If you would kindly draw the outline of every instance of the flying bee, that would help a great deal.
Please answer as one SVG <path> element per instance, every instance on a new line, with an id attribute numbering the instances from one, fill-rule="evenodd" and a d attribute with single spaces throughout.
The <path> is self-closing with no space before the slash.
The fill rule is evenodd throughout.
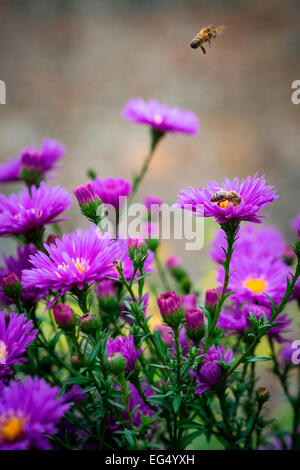
<path id="1" fill-rule="evenodd" d="M 217 203 L 220 207 L 220 203 L 229 202 L 227 203 L 232 203 L 234 207 L 236 207 L 242 202 L 242 198 L 240 196 L 237 192 L 233 190 L 229 191 L 222 189 L 218 191 L 211 197 L 210 201 L 214 203 Z"/>
<path id="2" fill-rule="evenodd" d="M 206 51 L 203 45 L 207 42 L 211 47 L 211 40 L 216 39 L 218 34 L 219 34 L 225 29 L 225 25 L 215 26 L 211 25 L 209 26 L 204 28 L 195 36 L 190 44 L 191 48 L 195 49 L 200 47 L 204 55 L 205 53 L 206 55 Z"/>

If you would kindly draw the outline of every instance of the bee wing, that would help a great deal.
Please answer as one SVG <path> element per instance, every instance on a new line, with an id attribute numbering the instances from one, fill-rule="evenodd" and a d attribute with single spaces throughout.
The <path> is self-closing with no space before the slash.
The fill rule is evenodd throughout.
<path id="1" fill-rule="evenodd" d="M 219 35 L 220 34 L 226 29 L 226 25 L 221 25 L 216 27 L 216 31 Z"/>

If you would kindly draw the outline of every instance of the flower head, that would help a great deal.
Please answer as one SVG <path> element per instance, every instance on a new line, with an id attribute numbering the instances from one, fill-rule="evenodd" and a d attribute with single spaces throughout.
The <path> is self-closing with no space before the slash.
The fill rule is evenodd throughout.
<path id="1" fill-rule="evenodd" d="M 123 206 L 127 197 L 128 197 L 131 191 L 131 184 L 129 181 L 122 178 L 113 178 L 109 177 L 101 180 L 97 178 L 93 181 L 94 186 L 94 190 L 101 200 L 102 203 L 111 205 L 117 210 L 121 209 Z"/>
<path id="2" fill-rule="evenodd" d="M 197 116 L 191 111 L 184 111 L 177 107 L 169 108 L 167 104 L 158 102 L 157 100 L 151 99 L 147 102 L 140 98 L 133 98 L 127 102 L 122 112 L 122 117 L 136 123 L 145 124 L 162 132 L 171 132 L 175 133 L 177 132 L 194 135 L 198 133 L 199 129 L 199 122 Z"/>
<path id="3" fill-rule="evenodd" d="M 299 234 L 300 228 L 300 213 L 292 220 L 291 225 L 291 226 L 295 232 Z"/>
<path id="4" fill-rule="evenodd" d="M 0 165 L 0 182 L 12 182 L 22 179 L 22 172 L 24 168 L 37 174 L 42 179 L 51 175 L 51 171 L 58 168 L 56 164 L 62 157 L 65 152 L 65 146 L 54 140 L 46 138 L 43 141 L 40 149 L 33 148 L 29 147 L 24 149 L 18 158 L 8 158 L 4 164 Z"/>
<path id="5" fill-rule="evenodd" d="M 32 186 L 30 195 L 28 188 L 24 188 L 20 193 L 11 195 L 7 197 L 0 195 L 0 236 L 21 234 L 25 235 L 29 232 L 36 230 L 42 227 L 46 224 L 54 223 L 64 219 L 56 218 L 69 207 L 72 202 L 71 197 L 67 191 L 59 186 L 51 187 L 42 182 L 39 188 Z"/>
<path id="6" fill-rule="evenodd" d="M 228 364 L 233 356 L 233 351 L 229 349 L 225 355 L 224 345 L 222 347 L 213 345 L 206 353 L 204 361 L 199 367 L 198 371 L 190 371 L 190 374 L 196 378 L 197 385 L 198 387 L 195 393 L 197 394 L 201 394 L 217 384 L 221 380 L 222 374 L 222 366 L 217 362 L 223 360 Z"/>
<path id="7" fill-rule="evenodd" d="M 0 398 L 0 450 L 27 450 L 34 449 L 47 450 L 51 448 L 47 435 L 53 435 L 57 430 L 57 425 L 60 419 L 71 406 L 65 402 L 63 397 L 58 397 L 59 389 L 56 387 L 52 387 L 42 379 L 35 377 L 33 378 L 26 376 L 24 383 L 14 381 L 2 390 Z"/>
<path id="8" fill-rule="evenodd" d="M 197 306 L 197 296 L 194 294 L 185 294 L 187 295 L 183 295 L 181 300 L 182 304 L 182 307 L 184 310 L 196 308 Z"/>
<path id="9" fill-rule="evenodd" d="M 93 227 L 85 231 L 79 230 L 67 235 L 66 234 L 60 239 L 56 240 L 56 244 L 48 245 L 44 245 L 48 255 L 40 251 L 30 257 L 32 268 L 23 270 L 22 283 L 26 289 L 34 286 L 43 289 L 49 289 L 58 290 L 65 292 L 76 287 L 81 289 L 86 285 L 99 281 L 105 276 L 113 275 L 115 270 L 113 262 L 120 257 L 120 251 L 119 244 L 105 236 L 102 236 L 100 230 Z"/>
<path id="10" fill-rule="evenodd" d="M 163 204 L 163 200 L 160 198 L 154 195 L 147 195 L 144 200 L 144 203 L 148 213 L 158 214 L 160 211 L 161 205 Z"/>
<path id="11" fill-rule="evenodd" d="M 173 291 L 169 291 L 160 295 L 160 296 L 157 300 L 157 302 L 160 312 L 164 319 L 177 314 L 181 307 L 181 301 L 179 296 Z"/>
<path id="12" fill-rule="evenodd" d="M 0 383 L 2 378 L 10 374 L 11 372 L 11 366 L 17 363 L 27 361 L 24 356 L 27 346 L 33 341 L 37 334 L 37 330 L 34 330 L 32 321 L 27 319 L 24 314 L 19 315 L 13 312 L 7 314 L 3 311 L 0 310 Z"/>
<path id="13" fill-rule="evenodd" d="M 229 282 L 228 289 L 235 292 L 229 298 L 237 303 L 248 302 L 257 303 L 267 305 L 271 305 L 266 293 L 272 298 L 275 304 L 281 301 L 285 291 L 286 285 L 286 279 L 289 273 L 289 269 L 284 262 L 279 259 L 275 260 L 269 258 L 241 256 L 233 260 L 231 267 L 232 273 Z M 224 271 L 221 267 L 218 272 L 217 279 L 222 286 L 224 279 Z"/>
<path id="14" fill-rule="evenodd" d="M 134 273 L 133 261 L 130 259 L 130 255 L 128 250 L 129 246 L 129 239 L 119 239 L 117 242 L 119 246 L 122 257 L 122 266 L 124 277 L 129 281 L 131 280 Z M 143 268 L 144 272 L 152 272 L 156 270 L 152 266 L 154 262 L 154 256 L 152 252 L 148 250 L 148 255 L 145 261 Z M 140 273 L 136 272 L 136 277 L 138 277 Z"/>
<path id="15" fill-rule="evenodd" d="M 37 252 L 36 248 L 26 245 L 27 246 L 17 248 L 17 256 L 12 256 L 6 257 L 6 255 L 3 255 L 4 267 L 0 271 L 0 279 L 4 276 L 9 273 L 14 273 L 20 280 L 21 278 L 23 269 L 30 269 L 31 265 L 29 260 L 30 256 Z M 47 292 L 36 287 L 32 286 L 28 289 L 23 287 L 22 285 L 21 300 L 24 305 L 35 303 L 46 295 Z M 4 305 L 9 305 L 13 303 L 13 300 L 5 295 L 0 288 L 0 302 Z"/>
<path id="16" fill-rule="evenodd" d="M 129 333 L 128 338 L 124 336 L 115 338 L 115 340 L 109 339 L 107 346 L 107 358 L 112 354 L 119 353 L 123 356 L 126 362 L 125 372 L 128 373 L 134 370 L 139 356 L 142 352 L 142 349 L 136 350 L 134 343 L 134 337 Z"/>
<path id="17" fill-rule="evenodd" d="M 181 266 L 181 259 L 176 255 L 172 255 L 167 259 L 166 264 L 167 268 L 171 270 L 180 266 Z"/>
<path id="18" fill-rule="evenodd" d="M 249 221 L 258 223 L 263 216 L 258 214 L 261 209 L 266 206 L 279 197 L 275 191 L 273 186 L 267 185 L 264 176 L 258 178 L 256 174 L 252 179 L 248 177 L 240 182 L 237 177 L 231 182 L 227 177 L 220 186 L 216 181 L 207 182 L 207 189 L 200 188 L 196 189 L 191 187 L 187 190 L 181 191 L 178 197 L 178 206 L 184 209 L 191 209 L 198 215 L 206 217 L 214 217 L 218 223 L 223 224 L 228 222 L 233 219 L 240 220 Z"/>
<path id="19" fill-rule="evenodd" d="M 74 319 L 75 319 L 73 310 L 68 305 L 61 303 L 57 303 L 53 309 L 53 315 L 55 320 L 57 324 L 63 328 L 67 328 L 72 326 L 74 323 Z"/>

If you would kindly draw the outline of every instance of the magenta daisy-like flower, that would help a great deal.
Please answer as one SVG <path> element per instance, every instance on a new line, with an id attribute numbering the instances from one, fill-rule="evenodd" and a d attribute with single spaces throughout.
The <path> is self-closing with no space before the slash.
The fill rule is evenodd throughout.
<path id="1" fill-rule="evenodd" d="M 197 116 L 191 111 L 184 111 L 177 107 L 170 108 L 166 103 L 159 103 L 156 99 L 151 99 L 147 102 L 140 98 L 133 98 L 127 102 L 121 114 L 122 117 L 136 123 L 145 124 L 162 132 L 183 133 L 193 135 L 198 134 L 200 126 Z"/>
<path id="2" fill-rule="evenodd" d="M 69 409 L 70 405 L 66 403 L 63 397 L 58 397 L 59 391 L 59 387 L 53 387 L 43 380 L 37 377 L 32 377 L 26 376 L 24 383 L 16 381 L 12 382 L 2 390 L 0 397 L 0 450 L 28 450 L 32 449 L 47 450 L 52 449 L 48 437 L 48 436 L 57 433 L 57 425 L 62 417 Z"/>
<path id="3" fill-rule="evenodd" d="M 36 248 L 26 245 L 27 246 L 17 248 L 17 253 L 16 257 L 3 255 L 4 266 L 0 270 L 0 280 L 9 273 L 14 273 L 20 280 L 22 275 L 22 270 L 31 268 L 31 264 L 29 258 L 37 252 Z M 29 304 L 36 303 L 37 301 L 45 296 L 47 292 L 32 286 L 31 288 L 27 289 L 23 287 L 21 295 L 21 300 L 24 305 Z M 0 288 L 0 302 L 4 305 L 9 305 L 13 303 L 13 300 L 5 295 Z"/>
<path id="4" fill-rule="evenodd" d="M 237 234 L 237 239 L 234 250 L 233 257 L 237 259 L 241 255 L 252 257 L 262 257 L 279 258 L 283 255 L 285 248 L 285 243 L 282 235 L 280 231 L 274 227 L 268 227 L 260 225 L 246 224 L 240 228 Z M 214 239 L 210 253 L 211 258 L 216 262 L 222 264 L 225 257 L 224 249 L 227 245 L 226 236 L 223 230 L 218 230 Z"/>
<path id="5" fill-rule="evenodd" d="M 8 197 L 0 194 L 0 236 L 21 234 L 26 235 L 27 233 L 40 228 L 47 224 L 54 223 L 65 219 L 56 218 L 71 205 L 72 199 L 68 192 L 59 186 L 51 187 L 42 182 L 39 188 L 32 186 L 31 191 L 31 195 L 27 187 L 17 194 L 13 194 Z"/>
<path id="6" fill-rule="evenodd" d="M 125 372 L 128 373 L 134 370 L 139 356 L 142 352 L 142 349 L 136 350 L 134 343 L 134 337 L 129 333 L 128 338 L 124 336 L 113 339 L 109 339 L 109 340 L 106 346 L 107 348 L 107 355 L 108 357 L 113 354 L 119 353 L 124 357 L 126 365 L 125 366 Z"/>
<path id="7" fill-rule="evenodd" d="M 221 365 L 218 361 L 224 360 L 228 365 L 233 355 L 233 351 L 229 349 L 225 355 L 225 347 L 223 345 L 222 347 L 213 345 L 206 353 L 205 357 L 204 362 L 200 364 L 198 371 L 190 371 L 190 374 L 196 378 L 197 388 L 194 394 L 201 394 L 205 392 L 216 385 L 221 379 L 223 370 Z"/>
<path id="8" fill-rule="evenodd" d="M 198 215 L 206 217 L 214 217 L 218 223 L 223 224 L 233 219 L 253 222 L 258 223 L 263 216 L 258 214 L 261 209 L 269 205 L 271 202 L 279 197 L 276 192 L 273 186 L 267 185 L 264 176 L 258 178 L 257 174 L 252 178 L 248 177 L 240 182 L 238 178 L 234 178 L 232 182 L 226 177 L 223 183 L 220 185 L 215 181 L 207 182 L 207 189 L 200 188 L 196 189 L 191 187 L 187 190 L 183 190 L 178 196 L 178 201 L 177 206 L 183 209 L 193 210 Z"/>
<path id="9" fill-rule="evenodd" d="M 131 191 L 131 183 L 123 178 L 113 178 L 109 177 L 101 180 L 97 177 L 94 182 L 94 188 L 95 192 L 101 200 L 103 204 L 111 205 L 117 210 L 122 208 L 125 203 L 126 199 L 129 195 Z"/>
<path id="10" fill-rule="evenodd" d="M 17 181 L 21 179 L 22 168 L 26 168 L 28 170 L 32 170 L 36 172 L 43 178 L 50 176 L 51 171 L 57 169 L 56 163 L 61 159 L 65 152 L 65 146 L 55 140 L 45 138 L 42 143 L 41 148 L 37 149 L 32 147 L 25 148 L 17 158 L 8 158 L 5 163 L 0 165 L 0 182 L 10 182 Z"/>
<path id="11" fill-rule="evenodd" d="M 0 310 L 0 384 L 7 375 L 11 374 L 11 367 L 15 364 L 27 361 L 24 356 L 27 346 L 33 341 L 37 334 L 37 330 L 34 330 L 32 321 L 27 319 L 23 314 L 19 315 L 13 312 L 7 314 L 3 311 Z"/>
<path id="12" fill-rule="evenodd" d="M 286 289 L 286 279 L 289 273 L 289 269 L 284 262 L 279 259 L 257 257 L 239 256 L 232 261 L 231 268 L 231 274 L 228 287 L 228 291 L 235 291 L 231 294 L 230 299 L 238 303 L 248 302 L 269 305 L 271 304 L 266 294 L 270 296 L 276 304 L 281 301 Z M 224 279 L 224 268 L 218 270 L 217 280 L 223 285 Z"/>
<path id="13" fill-rule="evenodd" d="M 112 263 L 120 257 L 120 251 L 119 244 L 106 236 L 102 236 L 101 232 L 96 228 L 92 228 L 84 231 L 80 230 L 74 232 L 68 235 L 63 235 L 62 239 L 57 239 L 55 244 L 49 245 L 43 244 L 48 254 L 39 251 L 34 255 L 30 257 L 32 268 L 23 270 L 22 277 L 22 283 L 26 289 L 34 286 L 38 288 L 58 290 L 63 293 L 76 287 L 82 289 L 86 284 L 90 284 L 100 280 L 104 277 L 114 275 L 115 269 Z"/>

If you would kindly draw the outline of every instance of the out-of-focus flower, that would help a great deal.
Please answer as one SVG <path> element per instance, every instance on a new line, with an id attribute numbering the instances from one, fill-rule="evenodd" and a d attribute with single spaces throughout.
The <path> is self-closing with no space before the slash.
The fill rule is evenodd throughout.
<path id="1" fill-rule="evenodd" d="M 176 255 L 172 255 L 167 259 L 166 264 L 167 268 L 171 270 L 180 266 L 181 266 L 181 259 Z"/>
<path id="2" fill-rule="evenodd" d="M 291 450 L 292 448 L 292 439 L 290 435 L 286 434 L 287 435 L 283 435 L 280 439 L 278 436 L 272 436 L 269 440 L 267 444 L 259 447 L 260 450 L 272 450 L 276 451 L 285 450 Z"/>
<path id="3" fill-rule="evenodd" d="M 217 361 L 224 360 L 228 365 L 233 355 L 233 351 L 229 349 L 225 355 L 225 347 L 223 345 L 222 347 L 213 345 L 206 353 L 204 361 L 199 367 L 198 371 L 190 371 L 190 374 L 196 378 L 197 386 L 198 387 L 195 392 L 195 394 L 201 394 L 218 384 L 222 377 L 222 367 Z"/>
<path id="4" fill-rule="evenodd" d="M 43 289 L 48 289 L 59 290 L 63 293 L 76 287 L 82 289 L 86 284 L 90 284 L 101 280 L 104 276 L 110 276 L 114 274 L 115 269 L 112 263 L 120 257 L 120 249 L 119 244 L 107 237 L 102 235 L 99 229 L 93 227 L 85 231 L 79 230 L 63 237 L 50 246 L 44 245 L 48 255 L 40 251 L 30 257 L 32 268 L 23 270 L 22 283 L 26 289 L 34 286 Z"/>
<path id="5" fill-rule="evenodd" d="M 31 269 L 31 264 L 29 260 L 30 256 L 37 252 L 36 248 L 26 245 L 26 246 L 17 248 L 17 253 L 16 257 L 12 256 L 6 257 L 6 255 L 3 255 L 4 266 L 0 270 L 0 279 L 8 273 L 13 272 L 20 280 L 21 278 L 23 269 Z M 47 291 L 39 289 L 32 285 L 29 289 L 22 287 L 21 298 L 23 305 L 29 305 L 35 303 L 46 295 Z M 0 302 L 4 305 L 9 305 L 13 303 L 13 300 L 2 293 L 0 288 Z"/>
<path id="6" fill-rule="evenodd" d="M 270 258 L 240 256 L 232 261 L 231 268 L 232 272 L 230 278 L 228 287 L 229 291 L 235 291 L 229 298 L 238 303 L 249 302 L 270 305 L 270 301 L 266 295 L 267 294 L 272 298 L 275 304 L 281 301 L 286 289 L 286 279 L 289 273 L 289 269 L 287 265 L 279 259 L 274 260 Z M 218 271 L 217 279 L 223 286 L 224 278 L 224 271 L 221 267 Z"/>
<path id="7" fill-rule="evenodd" d="M 249 257 L 262 257 L 279 258 L 283 255 L 285 247 L 285 243 L 281 232 L 274 227 L 258 226 L 251 224 L 246 224 L 238 230 L 236 245 L 234 250 L 233 257 L 237 259 L 241 255 Z M 217 263 L 222 264 L 225 257 L 224 249 L 227 247 L 226 236 L 223 230 L 218 230 L 214 239 L 210 253 L 211 258 Z"/>
<path id="8" fill-rule="evenodd" d="M 300 360 L 300 358 L 299 345 L 295 344 L 293 348 L 294 341 L 290 341 L 282 347 L 280 351 L 280 357 L 283 361 L 285 363 L 292 366 L 299 366 Z"/>
<path id="9" fill-rule="evenodd" d="M 150 126 L 161 132 L 183 133 L 193 135 L 198 134 L 200 126 L 197 116 L 191 111 L 184 111 L 177 107 L 169 108 L 167 104 L 161 103 L 154 99 L 151 99 L 147 102 L 140 98 L 133 98 L 127 102 L 122 112 L 122 117 L 136 123 L 145 124 Z"/>
<path id="10" fill-rule="evenodd" d="M 0 385 L 3 378 L 11 373 L 11 366 L 18 363 L 27 361 L 23 354 L 25 354 L 26 348 L 34 339 L 38 331 L 33 329 L 33 324 L 31 320 L 28 320 L 24 314 L 19 315 L 13 312 L 7 314 L 3 311 L 0 310 Z"/>
<path id="11" fill-rule="evenodd" d="M 20 281 L 20 280 L 16 274 L 12 272 L 11 272 L 1 278 L 1 287 L 4 294 L 4 295 L 13 300 L 19 299 L 20 295 L 21 295 L 22 287 Z"/>
<path id="12" fill-rule="evenodd" d="M 241 334 L 245 333 L 246 329 L 252 328 L 252 325 L 250 317 L 250 312 L 258 319 L 266 317 L 267 321 L 271 320 L 272 312 L 267 306 L 255 304 L 246 304 L 242 306 L 234 305 L 232 309 L 223 309 L 220 314 L 218 320 L 218 327 L 219 327 L 235 334 Z M 282 323 L 267 330 L 267 335 L 280 343 L 287 341 L 282 334 L 291 332 L 292 330 L 288 328 L 292 321 L 286 314 L 281 314 L 276 318 L 276 322 Z"/>
<path id="13" fill-rule="evenodd" d="M 164 324 L 157 324 L 155 328 L 159 333 L 163 341 L 167 347 L 170 347 L 172 344 L 174 340 L 173 337 L 173 330 L 168 326 Z"/>
<path id="14" fill-rule="evenodd" d="M 145 403 L 132 383 L 128 384 L 129 392 L 129 409 L 131 413 L 134 411 L 132 418 L 132 422 L 134 426 L 139 427 L 142 425 L 142 416 L 153 416 L 155 412 Z M 149 400 L 154 394 L 153 390 L 149 387 L 142 383 L 142 388 L 145 395 Z M 109 424 L 110 429 L 115 430 L 121 428 L 120 424 L 116 422 L 116 419 L 111 417 Z M 126 410 L 121 410 L 122 418 L 127 423 L 129 419 L 127 411 Z M 117 385 L 116 390 L 120 390 L 119 384 Z"/>
<path id="15" fill-rule="evenodd" d="M 8 197 L 0 194 L 0 236 L 21 234 L 26 235 L 27 233 L 40 228 L 47 224 L 53 223 L 66 219 L 56 218 L 71 205 L 72 201 L 71 197 L 67 191 L 59 186 L 51 187 L 42 182 L 39 188 L 32 186 L 31 191 L 31 195 L 27 187 L 17 194 L 13 194 Z"/>
<path id="16" fill-rule="evenodd" d="M 295 260 L 296 259 L 296 255 L 292 247 L 288 245 L 287 244 L 284 248 L 282 255 L 284 262 L 289 266 L 291 266 Z"/>
<path id="17" fill-rule="evenodd" d="M 218 289 L 208 289 L 205 294 L 205 307 L 209 309 L 213 309 L 217 306 L 219 298 L 219 296 L 217 290 Z"/>
<path id="18" fill-rule="evenodd" d="M 136 350 L 134 343 L 134 337 L 129 333 L 128 338 L 124 336 L 115 338 L 115 340 L 111 339 L 110 338 L 106 346 L 107 348 L 107 358 L 112 354 L 119 353 L 123 356 L 126 362 L 125 372 L 128 373 L 134 370 L 139 356 L 142 352 L 142 349 Z"/>
<path id="19" fill-rule="evenodd" d="M 26 169 L 35 172 L 39 177 L 43 179 L 50 176 L 52 171 L 60 168 L 55 164 L 62 158 L 65 152 L 65 146 L 55 140 L 46 138 L 43 141 L 40 149 L 31 148 L 31 147 L 26 148 L 21 152 L 20 156 L 14 159 L 12 158 L 8 158 L 5 163 L 0 165 L 0 182 L 12 182 L 22 179 L 22 170 Z"/>
<path id="20" fill-rule="evenodd" d="M 300 213 L 292 220 L 291 225 L 291 226 L 295 232 L 299 234 L 300 228 Z"/>
<path id="21" fill-rule="evenodd" d="M 258 214 L 261 209 L 269 205 L 271 202 L 279 197 L 273 186 L 267 185 L 264 176 L 258 178 L 257 174 L 252 178 L 248 177 L 240 182 L 236 177 L 232 182 L 226 177 L 223 183 L 220 185 L 215 181 L 207 182 L 207 189 L 199 188 L 195 189 L 191 187 L 187 190 L 183 190 L 178 196 L 178 206 L 184 209 L 193 210 L 198 215 L 206 217 L 214 217 L 218 223 L 225 224 L 233 219 L 241 221 L 260 222 L 260 218 L 265 217 Z M 236 195 L 233 199 L 233 190 Z"/>
<path id="22" fill-rule="evenodd" d="M 147 195 L 144 200 L 144 203 L 148 212 L 148 213 L 157 214 L 160 212 L 161 205 L 163 204 L 163 200 L 160 198 L 154 195 Z"/>
<path id="23" fill-rule="evenodd" d="M 58 397 L 59 389 L 56 387 L 52 387 L 42 379 L 36 377 L 32 378 L 28 376 L 23 383 L 14 381 L 2 390 L 0 397 L 0 450 L 27 450 L 34 449 L 47 450 L 51 448 L 49 440 L 46 436 L 54 434 L 57 430 L 57 425 L 60 419 L 71 406 L 64 401 L 63 397 Z"/>
<path id="24" fill-rule="evenodd" d="M 88 312 L 79 318 L 78 323 L 79 326 L 82 331 L 88 334 L 92 333 L 97 330 L 99 329 L 100 323 L 99 321 L 92 312 Z"/>
<path id="25" fill-rule="evenodd" d="M 182 307 L 184 310 L 196 308 L 197 306 L 197 296 L 194 294 L 185 294 L 187 295 L 183 295 L 181 300 L 182 306 Z"/>
<path id="26" fill-rule="evenodd" d="M 113 178 L 109 177 L 101 180 L 97 177 L 93 183 L 95 192 L 99 197 L 102 203 L 111 205 L 117 210 L 121 209 L 123 206 L 127 197 L 128 197 L 131 191 L 131 183 L 123 178 Z"/>

